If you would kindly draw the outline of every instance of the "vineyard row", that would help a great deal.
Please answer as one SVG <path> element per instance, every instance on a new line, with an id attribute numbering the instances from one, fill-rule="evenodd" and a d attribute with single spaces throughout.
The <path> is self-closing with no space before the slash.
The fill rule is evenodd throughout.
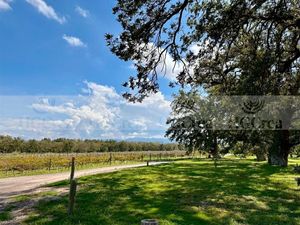
<path id="1" fill-rule="evenodd" d="M 13 172 L 19 172 L 39 170 L 55 170 L 62 169 L 70 167 L 70 159 L 75 156 L 77 168 L 88 165 L 97 164 L 102 165 L 116 163 L 137 162 L 161 160 L 170 160 L 176 158 L 181 158 L 186 156 L 186 151 L 154 151 L 146 152 L 117 152 L 95 153 L 79 153 L 61 154 L 55 153 L 33 154 L 24 153 L 22 154 L 0 154 L 0 172 L 4 173 Z"/>

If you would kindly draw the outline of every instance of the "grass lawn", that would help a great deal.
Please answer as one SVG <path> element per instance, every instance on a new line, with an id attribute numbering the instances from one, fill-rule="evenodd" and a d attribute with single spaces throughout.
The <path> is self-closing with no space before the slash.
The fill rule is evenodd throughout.
<path id="1" fill-rule="evenodd" d="M 297 175 L 293 174 L 291 165 L 287 168 L 271 167 L 265 163 L 258 163 L 252 160 L 226 160 L 219 161 L 216 169 L 212 161 L 206 160 L 182 161 L 166 165 L 137 168 L 108 174 L 104 174 L 85 177 L 79 179 L 79 190 L 77 195 L 75 215 L 70 218 L 66 217 L 67 196 L 48 202 L 41 202 L 24 224 L 42 224 L 53 225 L 76 224 L 86 225 L 90 224 L 99 225 L 138 225 L 143 218 L 158 218 L 161 225 L 198 225 L 203 224 L 212 225 L 233 224 L 274 225 L 300 225 L 300 191 L 294 179 Z M 61 182 L 54 185 L 65 186 L 68 182 Z M 291 160 L 291 164 L 298 162 Z"/>

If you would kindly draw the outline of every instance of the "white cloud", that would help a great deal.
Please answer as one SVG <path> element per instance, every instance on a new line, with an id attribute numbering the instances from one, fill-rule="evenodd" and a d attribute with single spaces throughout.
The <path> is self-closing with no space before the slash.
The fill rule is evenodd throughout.
<path id="1" fill-rule="evenodd" d="M 51 138 L 66 137 L 68 138 L 75 137 L 79 138 L 79 135 L 71 131 L 70 127 L 74 126 L 72 125 L 73 121 L 69 119 L 63 120 L 46 120 L 30 118 L 7 118 L 0 122 L 0 134 L 5 135 L 16 136 L 28 139 L 31 138 L 41 139 L 45 137 Z"/>
<path id="2" fill-rule="evenodd" d="M 4 134 L 26 138 L 56 138 L 60 137 L 73 138 L 124 139 L 139 139 L 164 138 L 164 134 L 166 129 L 166 120 L 171 110 L 169 102 L 161 92 L 154 94 L 141 103 L 130 103 L 124 100 L 122 96 L 112 87 L 106 86 L 91 82 L 84 82 L 85 87 L 83 92 L 77 96 L 24 96 L 23 99 L 17 98 L 10 98 L 6 96 L 1 97 L 0 102 L 10 102 L 10 104 L 1 105 L 6 109 L 0 116 L 0 135 Z"/>
<path id="3" fill-rule="evenodd" d="M 46 119 L 34 118 L 26 118 L 0 119 L 0 134 L 10 134 L 16 136 L 21 136 L 27 138 L 41 138 L 45 137 L 54 138 L 60 137 L 77 138 L 109 138 L 113 139 L 144 138 L 163 138 L 165 132 L 166 126 L 165 122 L 171 110 L 169 101 L 167 101 L 162 93 L 154 94 L 141 103 L 132 104 L 126 101 L 123 98 L 114 88 L 90 82 L 85 82 L 86 87 L 82 95 L 75 97 L 42 97 L 30 107 L 39 115 L 43 115 Z"/>
<path id="4" fill-rule="evenodd" d="M 189 49 L 192 53 L 193 51 L 193 54 L 198 54 L 201 49 L 201 48 L 200 44 L 196 43 L 192 45 L 191 45 Z"/>
<path id="5" fill-rule="evenodd" d="M 176 78 L 178 74 L 182 71 L 183 67 L 183 66 L 182 62 L 175 62 L 171 55 L 167 52 L 164 52 L 156 68 L 156 72 L 163 77 L 171 81 L 176 81 Z M 157 48 L 153 43 L 149 43 L 145 48 L 145 44 L 139 47 L 143 48 L 144 54 L 144 59 L 141 59 L 145 62 L 149 62 L 147 61 L 152 60 L 151 57 L 151 52 L 153 55 L 153 52 L 155 57 L 157 60 L 160 54 L 163 50 L 161 48 Z M 135 69 L 134 64 L 129 67 L 131 69 Z"/>
<path id="6" fill-rule="evenodd" d="M 85 18 L 87 18 L 89 15 L 89 11 L 80 7 L 81 6 L 76 6 L 75 11 L 81 16 Z"/>
<path id="7" fill-rule="evenodd" d="M 183 70 L 184 66 L 183 62 L 179 61 L 175 62 L 171 55 L 166 51 L 162 54 L 162 55 L 160 60 L 156 68 L 156 72 L 161 76 L 173 82 L 177 80 L 176 76 L 177 77 L 179 73 Z M 144 59 L 142 59 L 143 62 L 147 62 L 152 59 L 151 58 L 151 53 L 153 54 L 154 52 L 155 59 L 159 59 L 158 58 L 161 52 L 162 53 L 163 49 L 156 47 L 154 43 L 148 43 L 146 47 L 143 45 L 139 46 L 139 48 L 144 48 Z M 189 47 L 189 50 L 193 52 L 194 54 L 198 54 L 203 47 L 203 46 L 199 45 L 202 43 L 195 43 Z M 190 74 L 194 74 L 193 67 L 189 67 L 191 68 L 188 68 Z M 128 67 L 131 69 L 136 69 L 133 63 Z M 208 41 L 204 44 L 208 45 Z M 185 61 L 184 58 L 183 61 Z"/>
<path id="8" fill-rule="evenodd" d="M 176 81 L 176 79 L 177 75 L 181 72 L 183 68 L 183 64 L 180 62 L 175 63 L 173 59 L 168 52 L 163 59 L 162 59 L 158 65 L 157 70 L 159 72 L 169 80 L 172 81 Z"/>
<path id="9" fill-rule="evenodd" d="M 79 38 L 72 36 L 63 35 L 63 37 L 62 38 L 70 45 L 74 47 L 86 47 L 88 46 L 79 39 Z"/>
<path id="10" fill-rule="evenodd" d="M 9 3 L 13 2 L 11 1 L 13 0 L 0 0 L 0 11 L 4 11 L 11 10 L 12 9 Z"/>
<path id="11" fill-rule="evenodd" d="M 65 23 L 66 21 L 65 17 L 61 16 L 59 16 L 53 8 L 44 1 L 42 0 L 26 0 L 26 2 L 27 2 L 37 9 L 40 13 L 47 17 L 47 18 L 52 19 L 60 23 L 61 24 Z"/>

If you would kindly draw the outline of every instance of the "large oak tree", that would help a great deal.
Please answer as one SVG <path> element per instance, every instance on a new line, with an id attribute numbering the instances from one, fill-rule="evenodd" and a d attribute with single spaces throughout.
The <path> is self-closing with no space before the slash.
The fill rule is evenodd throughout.
<path id="1" fill-rule="evenodd" d="M 133 76 L 123 85 L 130 89 L 123 96 L 132 101 L 141 100 L 151 93 L 159 91 L 158 74 L 162 72 L 161 64 L 168 54 L 181 69 L 177 76 L 175 84 L 184 85 L 201 86 L 209 93 L 215 93 L 223 95 L 299 95 L 300 83 L 299 65 L 300 61 L 300 2 L 295 0 L 160 0 L 118 0 L 117 5 L 113 10 L 124 30 L 117 37 L 107 33 L 106 38 L 112 52 L 125 61 L 132 60 L 137 70 L 137 74 Z M 269 152 L 269 163 L 279 165 L 286 166 L 291 144 L 291 135 L 289 130 L 282 130 L 272 132 L 274 140 Z M 290 118 L 295 114 L 295 109 L 289 109 L 282 113 L 290 113 Z"/>

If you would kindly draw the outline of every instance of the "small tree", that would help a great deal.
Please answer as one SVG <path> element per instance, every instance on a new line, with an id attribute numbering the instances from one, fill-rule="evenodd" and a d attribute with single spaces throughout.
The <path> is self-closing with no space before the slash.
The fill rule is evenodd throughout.
<path id="1" fill-rule="evenodd" d="M 231 137 L 231 132 L 227 130 L 215 129 L 213 126 L 213 121 L 217 121 L 221 124 L 224 118 L 220 112 L 215 112 L 215 110 L 221 110 L 220 103 L 215 101 L 210 101 L 200 96 L 196 90 L 187 93 L 181 90 L 178 95 L 174 96 L 174 100 L 172 103 L 172 114 L 166 123 L 170 126 L 165 135 L 172 140 L 174 140 L 183 145 L 190 151 L 197 149 L 200 151 L 205 151 L 212 155 L 214 158 L 218 158 L 221 153 L 226 153 L 229 149 L 234 139 Z"/>

